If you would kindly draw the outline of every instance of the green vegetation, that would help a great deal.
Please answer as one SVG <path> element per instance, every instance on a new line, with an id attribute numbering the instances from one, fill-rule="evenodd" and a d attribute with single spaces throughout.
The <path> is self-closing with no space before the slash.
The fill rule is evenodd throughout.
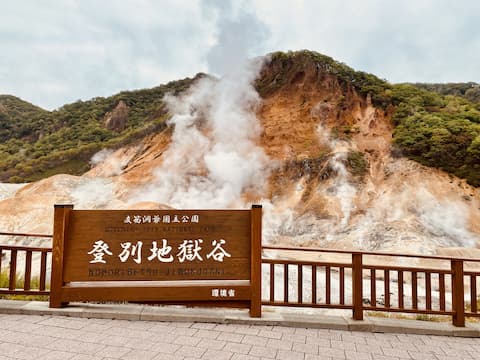
<path id="1" fill-rule="evenodd" d="M 0 299 L 15 300 L 41 301 L 49 301 L 49 295 L 0 295 Z M 8 289 L 9 285 L 9 271 L 4 271 L 0 273 L 0 289 Z M 38 276 L 32 276 L 30 283 L 30 289 L 39 289 L 40 284 L 40 280 Z M 24 278 L 17 275 L 16 278 L 16 289 L 23 289 L 24 285 Z M 46 284 L 47 291 L 49 288 L 49 284 Z"/>
<path id="2" fill-rule="evenodd" d="M 78 175 L 89 169 L 89 160 L 93 154 L 103 148 L 116 148 L 140 139 L 146 135 L 163 129 L 168 115 L 163 102 L 164 95 L 168 93 L 178 94 L 188 88 L 194 79 L 187 78 L 150 89 L 123 92 L 107 98 L 98 97 L 88 101 L 78 101 L 51 112 L 41 109 L 13 96 L 0 95 L 0 181 L 18 182 L 33 181 L 59 173 L 66 173 Z M 125 129 L 121 131 L 109 130 L 104 125 L 105 115 L 116 107 L 123 100 L 128 107 L 128 116 Z"/>
<path id="3" fill-rule="evenodd" d="M 347 155 L 347 164 L 349 168 L 352 175 L 362 178 L 365 176 L 368 170 L 368 162 L 365 158 L 364 153 L 357 151 L 349 151 Z"/>
<path id="4" fill-rule="evenodd" d="M 422 89 L 435 92 L 442 95 L 450 95 L 462 97 L 474 103 L 480 104 L 480 84 L 472 82 L 465 83 L 444 83 L 446 84 L 438 83 L 417 83 L 411 84 Z"/>
<path id="5" fill-rule="evenodd" d="M 371 74 L 360 71 L 356 71 L 345 64 L 337 61 L 330 57 L 313 51 L 302 50 L 294 52 L 277 52 L 270 54 L 270 67 L 271 71 L 263 71 L 256 83 L 256 87 L 261 96 L 265 96 L 277 90 L 287 84 L 294 82 L 296 77 L 303 72 L 310 66 L 314 66 L 320 74 L 331 75 L 337 78 L 345 93 L 353 86 L 359 93 L 365 96 L 370 95 L 373 103 L 378 106 L 384 108 L 390 103 L 390 93 L 391 85 L 387 82 Z"/>
<path id="6" fill-rule="evenodd" d="M 327 76 L 336 78 L 344 94 L 343 104 L 354 90 L 365 97 L 370 96 L 372 103 L 377 107 L 393 113 L 393 120 L 395 127 L 393 141 L 396 147 L 394 151 L 430 167 L 436 167 L 463 178 L 475 186 L 480 186 L 480 85 L 473 83 L 449 84 L 391 84 L 371 74 L 355 70 L 327 56 L 304 50 L 295 52 L 278 52 L 270 54 L 270 64 L 262 73 L 256 84 L 257 89 L 262 96 L 266 96 L 290 84 L 294 84 L 297 79 L 304 77 L 306 73 L 315 74 L 320 84 Z M 348 131 L 334 128 L 334 135 L 343 138 L 348 137 Z"/>
<path id="7" fill-rule="evenodd" d="M 427 166 L 436 167 L 465 179 L 474 186 L 480 186 L 480 105 L 476 105 L 462 98 L 448 95 L 444 96 L 406 84 L 393 85 L 392 99 L 395 109 L 393 120 L 396 127 L 394 131 L 394 143 L 400 150 L 402 154 Z"/>
<path id="8" fill-rule="evenodd" d="M 270 62 L 262 70 L 255 84 L 260 96 L 265 97 L 301 82 L 308 76 L 314 75 L 319 85 L 329 89 L 339 85 L 342 91 L 338 104 L 344 109 L 351 104 L 355 93 L 372 100 L 372 104 L 390 114 L 395 128 L 393 136 L 394 153 L 406 156 L 427 166 L 436 167 L 463 178 L 475 186 L 480 186 L 480 85 L 475 83 L 439 84 L 391 84 L 371 74 L 355 70 L 327 56 L 314 52 L 304 50 L 295 52 L 278 52 L 270 54 Z M 20 182 L 37 180 L 58 173 L 83 174 L 89 167 L 89 160 L 94 153 L 103 148 L 116 148 L 140 139 L 146 135 L 163 129 L 168 115 L 162 100 L 164 95 L 169 92 L 176 94 L 188 88 L 194 79 L 186 79 L 149 89 L 122 92 L 107 98 L 100 97 L 87 101 L 76 101 L 50 113 L 12 96 L 0 96 L 0 181 Z M 116 107 L 121 100 L 128 106 L 128 120 L 123 130 L 110 130 L 105 127 L 105 115 Z M 358 130 L 347 124 L 340 124 L 332 130 L 338 138 L 347 139 Z M 348 158 L 352 168 L 360 171 L 364 165 L 359 157 Z"/>

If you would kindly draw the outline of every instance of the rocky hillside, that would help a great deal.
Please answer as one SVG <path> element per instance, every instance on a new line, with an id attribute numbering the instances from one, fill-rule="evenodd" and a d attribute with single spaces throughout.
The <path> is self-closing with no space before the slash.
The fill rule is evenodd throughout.
<path id="1" fill-rule="evenodd" d="M 458 97 L 440 95 L 408 84 L 393 85 L 316 53 L 302 52 L 271 54 L 264 63 L 254 63 L 223 79 L 196 78 L 192 86 L 165 98 L 159 98 L 162 119 L 169 118 L 168 122 L 125 146 L 96 153 L 92 160 L 95 166 L 82 176 L 58 175 L 18 188 L 4 185 L 0 199 L 0 228 L 8 230 L 51 232 L 52 205 L 56 202 L 72 202 L 78 208 L 245 207 L 254 202 L 263 203 L 265 213 L 264 240 L 274 243 L 428 253 L 446 253 L 480 245 L 480 169 L 480 113 L 478 105 Z M 108 131 L 119 135 L 130 129 L 129 120 L 133 110 L 125 99 L 125 106 L 114 100 L 107 112 L 97 115 L 98 125 L 115 124 Z"/>
<path id="2" fill-rule="evenodd" d="M 78 101 L 51 112 L 44 110 L 13 96 L 0 94 L 0 181 L 17 183 L 35 181 L 59 173 L 81 175 L 90 168 L 89 161 L 93 154 L 104 148 L 117 148 L 141 139 L 145 136 L 160 130 L 164 127 L 166 113 L 162 99 L 166 93 L 179 93 L 189 87 L 193 80 L 188 78 L 150 89 L 123 92 L 107 98 L 99 97 L 86 101 Z"/>
<path id="3" fill-rule="evenodd" d="M 271 60 L 256 80 L 256 89 L 263 98 L 285 86 L 293 86 L 302 80 L 306 69 L 315 70 L 329 81 L 335 81 L 341 89 L 336 106 L 343 107 L 348 106 L 345 95 L 353 90 L 364 98 L 369 98 L 373 105 L 389 113 L 395 127 L 393 134 L 394 151 L 430 167 L 436 167 L 463 178 L 475 186 L 480 186 L 480 110 L 479 85 L 474 83 L 450 84 L 390 84 L 370 74 L 354 70 L 326 56 L 313 52 L 304 51 L 292 53 L 271 53 Z M 162 130 L 168 117 L 163 100 L 166 93 L 178 94 L 187 89 L 196 78 L 177 81 L 151 89 L 123 92 L 107 98 L 98 97 L 88 101 L 69 104 L 53 112 L 49 112 L 9 95 L 0 95 L 0 182 L 26 182 L 38 180 L 59 173 L 79 175 L 90 169 L 89 160 L 94 153 L 105 148 L 116 149 Z M 334 133 L 340 137 L 350 137 L 357 129 L 339 113 L 340 121 L 334 125 Z"/>

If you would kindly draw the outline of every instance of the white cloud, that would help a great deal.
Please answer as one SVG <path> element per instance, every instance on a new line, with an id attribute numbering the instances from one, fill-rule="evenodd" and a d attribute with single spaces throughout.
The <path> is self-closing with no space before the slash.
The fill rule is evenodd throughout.
<path id="1" fill-rule="evenodd" d="M 208 48 L 214 24 L 203 21 L 199 1 L 102 1 L 45 1 L 29 1 L 3 3 L 0 15 L 0 44 L 2 51 L 0 58 L 0 93 L 11 93 L 50 109 L 75 100 L 109 95 L 122 90 L 149 87 L 207 70 L 202 55 Z M 59 90 L 58 83 L 63 84 L 63 91 L 45 92 L 45 88 L 54 87 Z"/>
<path id="2" fill-rule="evenodd" d="M 270 48 L 283 50 L 308 48 L 327 54 L 360 70 L 368 71 L 393 82 L 412 81 L 444 82 L 449 81 L 480 81 L 480 73 L 477 65 L 480 61 L 480 27 L 476 24 L 480 14 L 480 2 L 472 0 L 465 0 L 454 2 L 445 0 L 392 1 L 368 0 L 312 1 L 271 2 L 257 1 L 256 5 L 261 17 L 267 21 L 272 35 Z"/>
<path id="3" fill-rule="evenodd" d="M 232 61 L 244 51 L 250 56 L 277 50 L 294 50 L 306 48 L 327 54 L 358 69 L 368 71 L 394 82 L 407 81 L 480 81 L 480 28 L 477 23 L 480 13 L 480 1 L 470 0 L 453 2 L 445 0 L 391 1 L 372 0 L 314 1 L 247 0 L 233 2 L 230 7 L 227 1 L 175 0 L 164 1 L 144 0 L 113 1 L 73 0 L 23 0 L 2 3 L 0 14 L 0 93 L 10 93 L 50 109 L 75 100 L 110 95 L 121 90 L 148 87 L 207 70 L 207 59 L 213 71 L 215 57 L 228 58 L 225 54 L 216 54 L 217 41 L 228 42 Z M 235 23 L 247 24 L 251 15 L 251 25 L 239 30 L 235 28 Z M 223 44 L 221 49 L 229 49 Z"/>

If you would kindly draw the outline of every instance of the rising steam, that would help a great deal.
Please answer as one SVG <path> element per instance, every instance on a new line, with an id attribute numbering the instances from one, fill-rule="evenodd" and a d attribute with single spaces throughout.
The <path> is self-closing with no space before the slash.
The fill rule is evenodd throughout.
<path id="1" fill-rule="evenodd" d="M 259 123 L 255 116 L 255 111 L 259 103 L 259 96 L 251 85 L 262 65 L 262 60 L 258 59 L 247 63 L 242 67 L 218 80 L 207 78 L 202 79 L 181 98 L 169 97 L 165 99 L 172 116 L 168 124 L 174 127 L 171 145 L 163 155 L 164 160 L 160 168 L 155 170 L 155 180 L 134 197 L 133 201 L 155 201 L 179 208 L 214 208 L 245 207 L 242 196 L 245 192 L 250 192 L 258 196 L 262 195 L 265 189 L 268 172 L 265 171 L 268 161 L 263 149 L 256 144 L 261 130 Z"/>
<path id="2" fill-rule="evenodd" d="M 263 150 L 257 143 L 261 132 L 261 127 L 255 115 L 260 100 L 253 84 L 263 64 L 264 58 L 247 60 L 250 50 L 265 39 L 264 27 L 258 19 L 241 8 L 234 10 L 230 1 L 206 1 L 206 11 L 211 12 L 216 18 L 218 33 L 217 43 L 212 47 L 208 55 L 209 71 L 223 76 L 219 80 L 209 77 L 201 78 L 185 95 L 178 97 L 166 96 L 165 101 L 172 116 L 167 125 L 174 127 L 171 146 L 163 155 L 164 162 L 155 172 L 155 180 L 136 194 L 131 201 L 155 201 L 179 208 L 222 208 L 245 207 L 244 193 L 248 193 L 256 199 L 265 193 L 268 175 L 268 159 Z M 245 36 L 244 31 L 249 31 L 251 36 Z"/>
<path id="3" fill-rule="evenodd" d="M 465 207 L 460 203 L 448 200 L 437 200 L 432 193 L 409 184 L 396 188 L 391 183 L 381 187 L 367 175 L 362 184 L 353 179 L 346 166 L 349 151 L 357 151 L 355 143 L 332 138 L 328 127 L 320 119 L 317 131 L 319 143 L 329 150 L 328 158 L 329 178 L 319 181 L 312 193 L 315 200 L 324 204 L 323 210 L 311 211 L 303 204 L 306 185 L 311 180 L 306 176 L 300 178 L 290 192 L 270 200 L 267 191 L 269 177 L 272 170 L 272 162 L 259 144 L 262 128 L 255 114 L 260 104 L 260 98 L 252 85 L 266 59 L 260 58 L 249 59 L 267 38 L 266 28 L 254 14 L 247 13 L 241 5 L 227 1 L 206 0 L 204 9 L 206 16 L 215 18 L 217 26 L 216 42 L 207 54 L 209 72 L 221 78 L 204 77 L 198 80 L 189 90 L 178 97 L 168 96 L 164 99 L 171 116 L 168 125 L 173 130 L 170 146 L 162 155 L 162 165 L 154 171 L 154 179 L 132 193 L 129 199 L 131 204 L 147 201 L 153 201 L 179 209 L 194 208 L 247 208 L 253 200 L 264 205 L 264 242 L 290 243 L 295 245 L 392 250 L 409 248 L 417 253 L 434 252 L 438 246 L 474 246 L 480 238 L 468 230 Z M 319 119 L 318 114 L 312 114 L 313 118 Z M 321 111 L 314 106 L 312 112 Z"/>

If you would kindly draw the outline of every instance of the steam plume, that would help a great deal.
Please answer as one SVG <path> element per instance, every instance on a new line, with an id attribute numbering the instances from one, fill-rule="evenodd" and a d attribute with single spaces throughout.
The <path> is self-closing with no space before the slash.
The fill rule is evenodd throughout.
<path id="1" fill-rule="evenodd" d="M 263 26 L 259 20 L 241 8 L 235 10 L 231 2 L 217 1 L 207 1 L 207 10 L 216 14 L 219 34 L 217 43 L 212 48 L 208 56 L 209 69 L 223 76 L 218 80 L 208 77 L 200 80 L 184 95 L 179 98 L 168 96 L 164 99 L 172 115 L 168 124 L 174 127 L 171 146 L 163 155 L 164 160 L 160 168 L 155 171 L 156 181 L 136 194 L 133 201 L 152 200 L 178 208 L 199 208 L 245 207 L 243 195 L 247 192 L 259 198 L 264 192 L 268 175 L 267 167 L 268 159 L 262 148 L 256 144 L 261 132 L 261 127 L 255 115 L 261 99 L 252 85 L 265 61 L 261 58 L 247 60 L 251 47 L 261 42 L 264 35 Z M 251 32 L 250 36 L 245 36 L 245 29 Z"/>

